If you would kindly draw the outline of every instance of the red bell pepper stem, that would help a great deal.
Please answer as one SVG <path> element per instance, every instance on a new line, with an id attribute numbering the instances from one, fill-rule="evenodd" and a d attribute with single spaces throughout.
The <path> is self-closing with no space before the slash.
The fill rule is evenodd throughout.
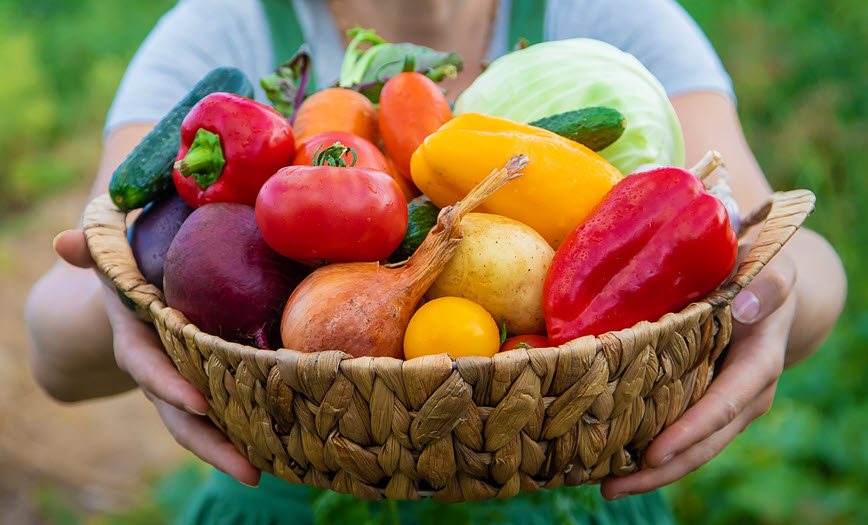
<path id="1" fill-rule="evenodd" d="M 185 177 L 192 175 L 197 184 L 204 190 L 213 184 L 221 175 L 226 162 L 220 142 L 220 137 L 216 134 L 200 128 L 186 156 L 175 163 L 174 167 Z"/>

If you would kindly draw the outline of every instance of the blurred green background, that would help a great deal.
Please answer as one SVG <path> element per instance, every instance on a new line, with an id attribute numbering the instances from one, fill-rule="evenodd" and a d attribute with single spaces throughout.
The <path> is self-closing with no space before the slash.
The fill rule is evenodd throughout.
<path id="1" fill-rule="evenodd" d="M 746 135 L 764 171 L 777 189 L 809 188 L 817 194 L 818 208 L 807 224 L 827 237 L 839 251 L 848 272 L 850 292 L 844 315 L 830 339 L 814 358 L 782 375 L 773 411 L 756 423 L 707 466 L 665 490 L 683 523 L 868 523 L 868 449 L 865 445 L 868 422 L 868 351 L 868 293 L 866 258 L 868 254 L 868 178 L 862 174 L 868 162 L 868 11 L 863 0 L 778 2 L 758 0 L 707 1 L 685 0 L 681 2 L 707 32 L 733 78 Z M 0 219 L 6 229 L 27 209 L 62 191 L 87 186 L 96 169 L 103 119 L 127 62 L 152 25 L 174 2 L 170 0 L 111 2 L 96 0 L 1 0 L 0 5 L 0 59 L 4 72 L 0 87 Z M 175 484 L 186 485 L 193 473 L 185 467 L 155 482 L 152 501 L 109 517 L 85 516 L 46 489 L 33 497 L 48 523 L 157 523 L 166 516 L 159 509 Z"/>

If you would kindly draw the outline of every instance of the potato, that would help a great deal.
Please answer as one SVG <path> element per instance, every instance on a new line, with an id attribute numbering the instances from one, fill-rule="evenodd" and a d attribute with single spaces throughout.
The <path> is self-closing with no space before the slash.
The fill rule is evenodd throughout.
<path id="1" fill-rule="evenodd" d="M 545 334 L 545 326 L 542 308 L 543 283 L 554 252 L 552 248 L 541 235 L 525 224 L 499 215 L 480 213 L 469 213 L 461 222 L 463 238 L 457 251 L 426 294 L 428 299 L 446 296 L 464 297 L 483 306 L 499 324 L 505 317 L 508 334 Z"/>

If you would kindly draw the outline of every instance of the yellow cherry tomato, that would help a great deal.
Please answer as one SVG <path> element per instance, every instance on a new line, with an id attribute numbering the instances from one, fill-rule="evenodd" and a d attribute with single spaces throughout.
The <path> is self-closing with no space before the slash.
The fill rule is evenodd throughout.
<path id="1" fill-rule="evenodd" d="M 491 315 L 480 305 L 470 300 L 458 297 L 441 297 L 425 303 L 411 318 L 404 339 L 404 349 L 405 359 L 412 359 L 417 357 L 447 353 L 454 358 L 466 356 L 475 356 L 492 357 L 498 352 L 500 344 L 499 329 Z"/>

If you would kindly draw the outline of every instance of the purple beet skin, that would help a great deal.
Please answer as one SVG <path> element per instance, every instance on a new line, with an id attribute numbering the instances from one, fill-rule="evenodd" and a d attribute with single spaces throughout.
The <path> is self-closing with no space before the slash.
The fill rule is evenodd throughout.
<path id="1" fill-rule="evenodd" d="M 302 265 L 281 256 L 267 245 L 256 226 L 254 208 L 248 205 L 231 203 L 206 204 L 195 210 L 183 224 L 171 244 L 165 262 L 164 291 L 167 304 L 183 313 L 199 329 L 231 341 L 253 344 L 261 348 L 271 348 L 269 341 L 279 341 L 279 323 L 283 308 L 290 294 L 310 270 Z"/>
<path id="2" fill-rule="evenodd" d="M 163 287 L 164 263 L 168 249 L 174 237 L 183 223 L 193 210 L 175 192 L 160 200 L 148 204 L 128 230 L 127 237 L 137 264 L 146 281 L 162 289 Z"/>

